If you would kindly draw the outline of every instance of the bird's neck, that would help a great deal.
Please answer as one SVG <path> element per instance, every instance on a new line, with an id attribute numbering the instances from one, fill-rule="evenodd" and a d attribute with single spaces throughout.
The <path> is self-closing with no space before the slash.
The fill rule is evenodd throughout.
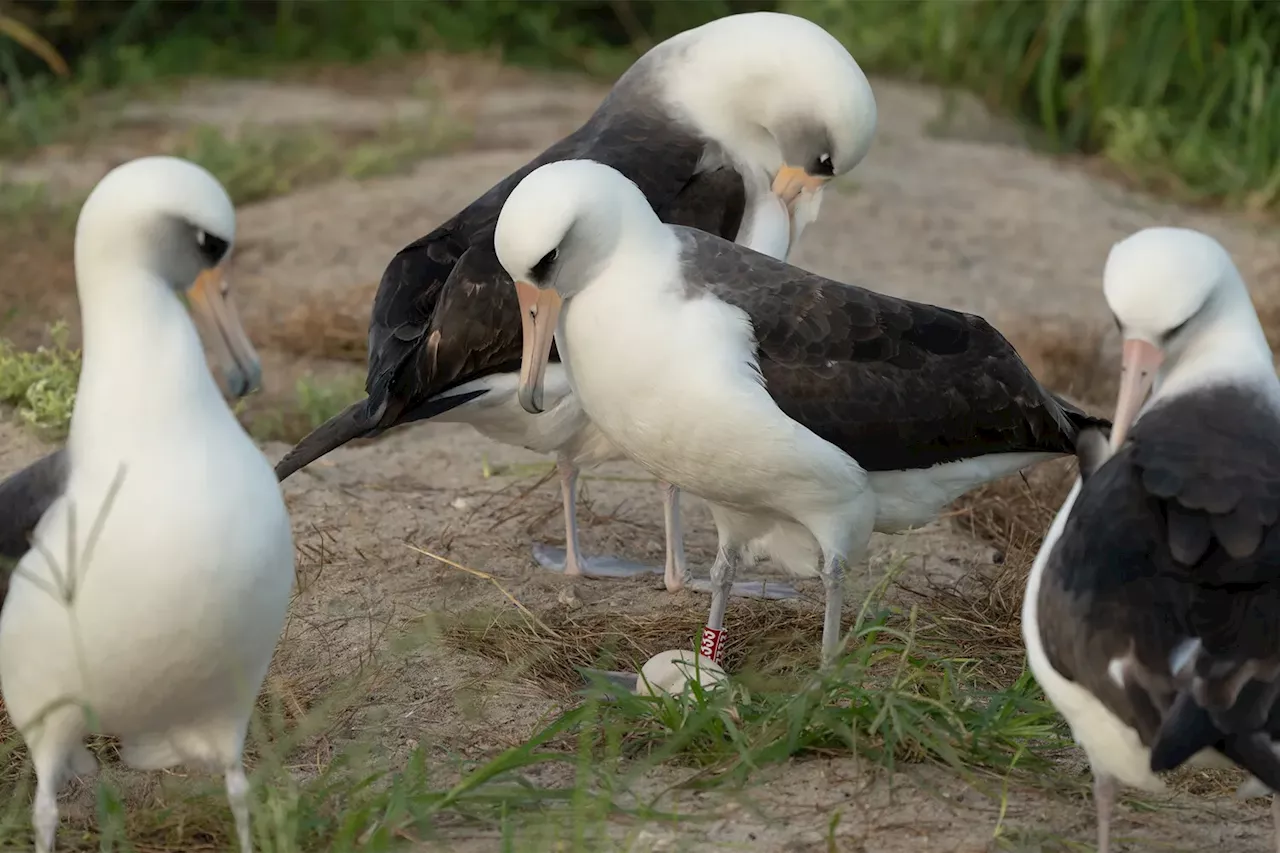
<path id="1" fill-rule="evenodd" d="M 1280 382 L 1277 378 L 1272 353 L 1252 307 L 1229 304 L 1215 314 L 1204 327 L 1160 373 L 1153 389 L 1152 402 L 1190 392 L 1205 386 L 1230 383 L 1255 387 L 1272 394 L 1280 402 Z"/>
<path id="2" fill-rule="evenodd" d="M 209 413 L 221 410 L 225 418 L 231 416 L 209 371 L 200 340 L 182 302 L 167 283 L 148 272 L 98 269 L 87 278 L 79 275 L 84 354 L 72 420 L 70 441 L 73 447 L 90 443 L 96 448 L 146 445 L 159 434 L 172 434 L 175 430 L 198 432 L 197 425 L 207 422 Z"/>

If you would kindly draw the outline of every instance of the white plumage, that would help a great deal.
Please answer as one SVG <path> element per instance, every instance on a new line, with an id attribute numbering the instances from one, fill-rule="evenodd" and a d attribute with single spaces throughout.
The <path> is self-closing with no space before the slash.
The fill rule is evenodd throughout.
<path id="1" fill-rule="evenodd" d="M 1114 245 L 1104 271 L 1104 294 L 1126 341 L 1116 418 L 1108 449 L 1112 453 L 1123 446 L 1130 428 L 1154 407 L 1174 405 L 1218 387 L 1237 388 L 1257 397 L 1271 413 L 1280 411 L 1280 389 L 1270 351 L 1244 283 L 1223 247 L 1207 235 L 1183 228 L 1148 228 Z M 1071 593 L 1063 592 L 1064 578 L 1077 572 L 1088 578 L 1091 568 L 1055 554 L 1082 493 L 1083 481 L 1078 478 L 1046 535 L 1031 569 L 1022 610 L 1022 629 L 1030 667 L 1049 700 L 1066 719 L 1093 772 L 1100 853 L 1109 851 L 1111 809 L 1118 784 L 1152 792 L 1165 791 L 1165 782 L 1152 768 L 1152 750 L 1139 732 L 1081 682 L 1104 674 L 1117 687 L 1130 688 L 1136 643 L 1156 625 L 1181 626 L 1192 617 L 1178 609 L 1192 606 L 1169 590 L 1182 582 L 1174 573 L 1144 591 L 1136 604 L 1112 577 L 1100 589 L 1073 579 Z M 1044 640 L 1046 628 L 1058 636 L 1083 632 L 1117 634 L 1125 655 L 1107 659 L 1101 640 L 1070 649 L 1070 679 L 1056 669 Z M 1157 670 L 1174 678 L 1195 656 L 1201 642 L 1193 635 L 1170 647 L 1167 668 Z M 1141 530 L 1151 494 L 1113 490 L 1135 509 L 1133 519 L 1123 519 L 1121 526 Z M 1200 749 L 1188 762 L 1201 767 L 1229 767 L 1233 764 L 1218 750 Z M 1166 572 L 1155 547 L 1132 567 L 1134 574 Z M 1074 530 L 1076 539 L 1089 538 L 1123 554 L 1132 542 L 1119 547 L 1098 537 L 1107 532 L 1083 527 Z M 1239 792 L 1246 797 L 1270 792 L 1253 778 Z M 1212 421 L 1181 424 L 1183 429 L 1214 431 Z M 1193 569 L 1212 577 L 1215 560 L 1207 558 Z M 1273 809 L 1280 844 L 1280 800 L 1277 796 Z M 1209 417 L 1232 418 L 1235 413 L 1215 411 Z M 1170 503 L 1183 494 L 1174 489 Z"/>
<path id="2" fill-rule="evenodd" d="M 772 554 L 795 573 L 814 574 L 820 555 L 828 605 L 823 652 L 832 654 L 839 632 L 841 567 L 864 558 L 872 530 L 897 531 L 932 520 L 943 506 L 973 486 L 1061 453 L 1051 439 L 1039 444 L 990 442 L 973 457 L 907 470 L 866 470 L 848 453 L 784 412 L 776 398 L 788 390 L 766 385 L 757 355 L 756 324 L 769 322 L 701 288 L 685 266 L 697 264 L 684 240 L 695 238 L 661 223 L 636 186 L 607 166 L 588 161 L 552 162 L 529 175 L 511 196 L 498 221 L 495 242 L 500 260 L 515 280 L 525 320 L 526 352 L 522 405 L 535 412 L 548 328 L 556 323 L 555 340 L 585 414 L 613 444 L 655 476 L 708 500 L 720 538 L 720 553 L 712 573 L 715 590 L 708 630 L 718 638 L 726 599 L 719 589 L 745 555 Z M 1029 402 L 1036 394 L 1045 408 L 1059 405 L 1037 385 L 1002 337 L 979 324 L 972 335 L 992 352 L 980 379 L 997 365 Z M 771 265 L 760 275 L 793 276 L 789 268 Z M 706 255 L 718 257 L 715 238 L 706 235 Z M 1011 424 L 1021 411 L 1012 402 L 1004 407 Z M 534 268 L 552 270 L 534 286 Z M 781 302 L 769 308 L 785 315 L 793 307 Z M 745 255 L 724 245 L 723 254 L 736 259 Z M 738 280 L 744 292 L 750 292 L 752 280 Z M 954 430 L 968 429 L 962 417 Z M 940 394 L 961 392 L 948 385 Z"/>
<path id="3" fill-rule="evenodd" d="M 34 816 L 38 851 L 51 849 L 57 821 L 56 793 L 68 775 L 94 769 L 82 739 L 94 731 L 120 736 L 124 762 L 143 771 L 194 763 L 223 771 L 242 849 L 250 849 L 246 780 L 240 760 L 250 715 L 286 615 L 293 575 L 294 552 L 288 515 L 271 466 L 236 421 L 210 374 L 197 333 L 180 297 L 185 290 L 196 307 L 211 305 L 222 341 L 214 348 L 233 358 L 231 387 L 237 394 L 257 383 L 257 362 L 219 288 L 222 259 L 204 254 L 210 236 L 232 242 L 235 217 L 229 197 L 213 177 L 194 164 L 172 158 L 145 158 L 121 166 L 102 179 L 83 207 L 76 234 L 76 270 L 84 333 L 83 367 L 68 443 L 70 463 L 65 489 L 35 530 L 33 548 L 19 563 L 0 617 L 0 688 L 9 714 L 30 748 L 38 779 Z M 204 268 L 203 284 L 188 290 Z"/>

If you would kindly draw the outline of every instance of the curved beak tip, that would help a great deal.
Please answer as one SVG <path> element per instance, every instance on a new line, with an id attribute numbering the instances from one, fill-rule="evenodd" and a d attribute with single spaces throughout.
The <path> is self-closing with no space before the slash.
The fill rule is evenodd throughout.
<path id="1" fill-rule="evenodd" d="M 563 300 L 554 289 L 540 289 L 528 282 L 517 280 L 515 284 L 522 317 L 522 353 L 518 392 L 518 397 L 523 409 L 530 414 L 539 414 L 543 412 L 544 392 L 543 381 Z"/>
<path id="2" fill-rule="evenodd" d="M 262 372 L 260 359 L 248 338 L 223 282 L 223 271 L 220 266 L 203 271 L 188 292 L 189 303 L 198 329 L 215 362 L 221 367 L 223 392 L 233 399 L 241 398 L 260 388 Z"/>
<path id="3" fill-rule="evenodd" d="M 255 360 L 249 365 L 240 365 L 224 373 L 226 389 L 230 397 L 237 399 L 245 397 L 261 389 L 262 372 L 260 362 Z"/>
<path id="4" fill-rule="evenodd" d="M 541 389 L 531 389 L 530 391 L 521 393 L 519 398 L 522 408 L 527 412 L 531 414 L 541 414 L 544 410 Z"/>

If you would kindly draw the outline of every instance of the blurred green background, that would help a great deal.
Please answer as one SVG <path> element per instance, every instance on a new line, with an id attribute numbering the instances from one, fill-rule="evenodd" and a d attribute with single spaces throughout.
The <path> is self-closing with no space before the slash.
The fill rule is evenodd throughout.
<path id="1" fill-rule="evenodd" d="M 617 0 L 613 2 L 552 2 L 545 0 L 192 0 L 14 0 L 0 4 L 0 148 L 10 151 L 47 141 L 86 95 L 109 88 L 145 86 L 170 77 L 193 74 L 253 75 L 278 64 L 356 62 L 428 50 L 498 50 L 511 63 L 581 69 L 602 76 L 616 75 L 641 50 L 671 34 L 732 12 L 774 8 L 813 18 L 843 40 L 865 69 L 962 87 L 1039 128 L 1047 145 L 1059 151 L 1101 154 L 1133 180 L 1189 200 L 1222 201 L 1258 209 L 1280 205 L 1280 90 L 1275 53 L 1280 49 L 1280 2 L 1265 0 L 791 0 L 736 2 L 729 0 Z"/>

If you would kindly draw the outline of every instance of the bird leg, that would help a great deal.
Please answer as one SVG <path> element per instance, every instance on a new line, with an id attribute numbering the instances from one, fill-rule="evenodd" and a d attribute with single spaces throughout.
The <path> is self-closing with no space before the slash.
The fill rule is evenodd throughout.
<path id="1" fill-rule="evenodd" d="M 57 799 L 59 791 L 71 772 L 88 772 L 97 763 L 84 747 L 83 710 L 78 706 L 65 705 L 45 714 L 40 722 L 23 733 L 36 775 L 36 789 L 32 810 L 32 824 L 34 831 L 34 845 L 36 853 L 51 853 L 54 849 L 59 819 Z"/>
<path id="2" fill-rule="evenodd" d="M 228 766 L 225 771 L 225 783 L 228 800 L 234 819 L 241 853 L 252 853 L 252 841 L 250 827 L 250 817 L 248 796 L 249 792 L 249 784 L 241 762 L 238 758 L 234 763 Z"/>
<path id="3" fill-rule="evenodd" d="M 712 604 L 706 625 L 701 638 L 699 654 L 720 664 L 723 654 L 724 618 L 738 563 L 740 559 L 740 552 L 737 547 L 722 544 L 711 569 Z"/>
<path id="4" fill-rule="evenodd" d="M 832 664 L 838 651 L 841 638 L 842 587 L 845 558 L 835 554 L 824 554 L 821 573 L 825 594 L 825 605 L 822 647 L 822 662 L 824 666 Z"/>
<path id="5" fill-rule="evenodd" d="M 49 853 L 53 852 L 58 820 L 57 791 L 58 774 L 41 774 L 38 771 L 37 788 L 33 805 L 32 822 L 35 835 L 35 853 Z"/>
<path id="6" fill-rule="evenodd" d="M 610 557 L 583 558 L 581 554 L 576 517 L 576 486 L 579 468 L 569 459 L 562 456 L 557 459 L 556 465 L 560 476 L 563 506 L 566 529 L 566 546 L 563 551 L 536 543 L 533 549 L 535 560 L 545 568 L 555 571 L 561 571 L 567 576 L 576 577 L 621 578 L 650 574 L 657 571 L 655 567 Z"/>
<path id="7" fill-rule="evenodd" d="M 1116 793 L 1116 785 L 1113 778 L 1095 771 L 1094 782 L 1094 796 L 1097 825 L 1098 853 L 1109 853 L 1110 824 Z"/>
<path id="8" fill-rule="evenodd" d="M 683 545 L 683 534 L 679 506 L 679 488 L 670 484 L 663 484 L 664 508 L 664 518 L 666 534 L 666 561 L 664 575 L 664 584 L 668 591 L 675 592 L 683 588 L 689 578 Z"/>
<path id="9" fill-rule="evenodd" d="M 539 544 L 533 546 L 534 559 L 543 567 L 573 577 L 617 578 L 638 576 L 656 572 L 656 567 L 612 557 L 602 556 L 587 558 L 581 556 L 576 517 L 576 488 L 578 469 L 568 458 L 559 457 L 556 464 L 560 476 L 564 517 L 566 525 L 566 546 L 563 550 Z M 691 577 L 684 554 L 682 526 L 679 509 L 679 490 L 677 486 L 663 483 L 664 520 L 666 536 L 666 556 L 663 583 L 668 591 L 676 592 L 686 588 L 701 592 L 712 592 L 714 583 Z M 800 595 L 791 584 L 781 581 L 744 581 L 731 585 L 729 595 L 770 599 L 797 599 Z"/>
<path id="10" fill-rule="evenodd" d="M 576 515 L 576 486 L 578 474 L 577 466 L 563 457 L 559 457 L 556 464 L 560 476 L 564 516 L 566 525 L 566 552 L 564 574 L 568 576 L 579 576 L 583 574 L 580 556 Z"/>

